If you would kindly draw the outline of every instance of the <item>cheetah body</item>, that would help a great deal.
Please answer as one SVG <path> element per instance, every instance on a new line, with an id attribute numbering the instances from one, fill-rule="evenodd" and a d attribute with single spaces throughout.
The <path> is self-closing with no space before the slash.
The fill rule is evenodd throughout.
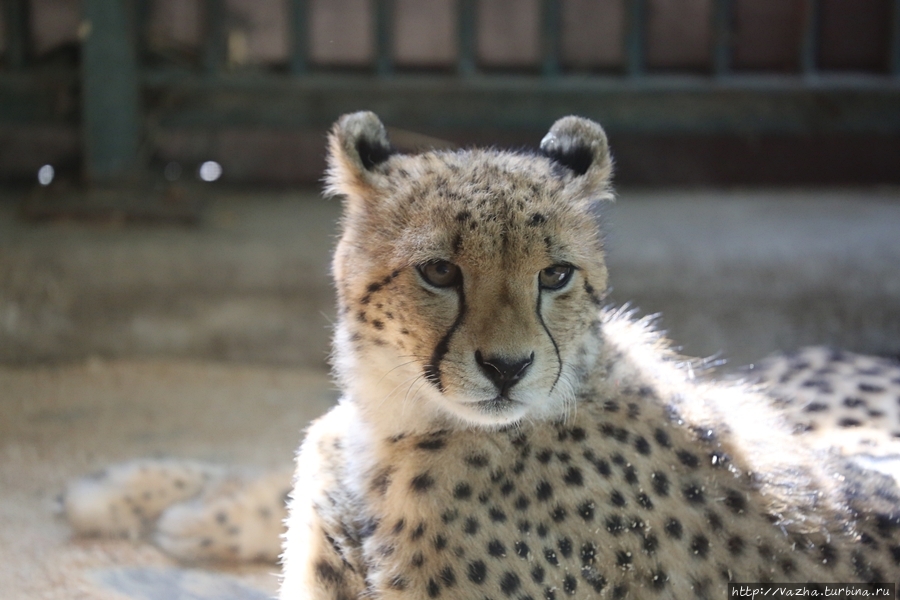
<path id="1" fill-rule="evenodd" d="M 597 219 L 609 197 L 610 160 L 602 128 L 589 121 L 569 117 L 556 123 L 535 155 L 492 151 L 434 152 L 411 156 L 392 153 L 380 121 L 368 112 L 343 117 L 331 134 L 329 191 L 345 198 L 345 217 L 333 267 L 339 299 L 334 365 L 346 394 L 338 407 L 311 427 L 299 453 L 285 543 L 282 598 L 657 598 L 724 597 L 727 582 L 790 581 L 898 581 L 900 510 L 895 482 L 795 436 L 767 397 L 745 384 L 718 383 L 692 371 L 700 365 L 676 356 L 646 322 L 636 322 L 626 313 L 601 309 L 607 277 Z"/>

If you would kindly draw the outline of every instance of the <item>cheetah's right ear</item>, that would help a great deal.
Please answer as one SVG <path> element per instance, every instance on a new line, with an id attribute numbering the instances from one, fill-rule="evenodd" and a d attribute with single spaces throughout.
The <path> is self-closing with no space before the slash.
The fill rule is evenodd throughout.
<path id="1" fill-rule="evenodd" d="M 573 183 L 581 188 L 584 193 L 591 194 L 608 191 L 612 172 L 612 162 L 606 135 L 602 127 L 596 122 L 581 117 L 569 116 L 556 121 L 541 142 L 540 147 L 541 153 L 555 163 L 565 168 Z"/>
<path id="2" fill-rule="evenodd" d="M 374 191 L 374 177 L 376 168 L 394 153 L 387 136 L 385 127 L 373 112 L 357 112 L 342 116 L 334 125 L 329 135 L 328 169 L 326 176 L 326 190 L 329 194 L 344 195 L 351 199 L 370 197 Z"/>

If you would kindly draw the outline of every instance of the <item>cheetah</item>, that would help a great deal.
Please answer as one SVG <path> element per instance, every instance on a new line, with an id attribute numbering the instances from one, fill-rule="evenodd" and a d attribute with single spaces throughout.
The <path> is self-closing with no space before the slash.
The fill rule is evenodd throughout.
<path id="1" fill-rule="evenodd" d="M 887 420 L 895 421 L 900 365 L 818 349 L 762 362 L 736 381 L 713 378 L 706 363 L 677 355 L 649 320 L 605 305 L 607 274 L 600 226 L 611 192 L 612 162 L 605 133 L 597 123 L 573 116 L 556 121 L 535 153 L 489 150 L 432 151 L 410 156 L 393 150 L 382 124 L 372 112 L 341 117 L 329 136 L 328 193 L 344 200 L 342 231 L 332 265 L 339 303 L 332 364 L 344 394 L 337 406 L 309 427 L 293 473 L 227 486 L 228 476 L 208 465 L 127 464 L 75 485 L 65 497 L 75 530 L 133 534 L 157 525 L 156 542 L 175 556 L 191 558 L 273 558 L 278 532 L 242 506 L 277 506 L 289 486 L 281 599 L 721 598 L 731 582 L 897 582 L 900 577 L 900 496 L 888 465 L 900 452 Z M 182 487 L 178 502 L 144 507 L 137 493 L 141 468 L 156 474 L 152 487 Z M 871 432 L 858 443 L 831 444 L 825 431 Z M 135 519 L 104 529 L 128 497 Z M 243 547 L 243 538 L 256 532 L 268 545 Z M 839 363 L 859 366 L 869 374 L 843 370 Z M 859 404 L 840 385 L 845 376 Z"/>

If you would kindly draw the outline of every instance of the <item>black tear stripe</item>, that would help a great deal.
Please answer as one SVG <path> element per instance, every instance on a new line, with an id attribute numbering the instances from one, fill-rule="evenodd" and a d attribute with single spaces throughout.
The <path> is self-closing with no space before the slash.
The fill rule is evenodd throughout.
<path id="1" fill-rule="evenodd" d="M 559 366 L 556 377 L 548 393 L 552 393 L 561 375 L 562 365 L 561 357 L 558 346 L 555 340 L 546 325 L 541 314 L 541 299 L 542 297 L 541 292 L 539 289 L 536 305 L 536 311 L 537 317 L 542 327 L 553 345 Z"/>
<path id="2" fill-rule="evenodd" d="M 449 329 L 436 346 L 430 359 L 428 364 L 424 367 L 424 377 L 430 382 L 442 393 L 445 391 L 441 379 L 440 363 L 449 350 L 449 344 L 453 335 L 461 323 L 466 312 L 466 308 L 464 292 L 461 285 L 456 288 L 458 297 L 459 309 L 459 314 Z"/>

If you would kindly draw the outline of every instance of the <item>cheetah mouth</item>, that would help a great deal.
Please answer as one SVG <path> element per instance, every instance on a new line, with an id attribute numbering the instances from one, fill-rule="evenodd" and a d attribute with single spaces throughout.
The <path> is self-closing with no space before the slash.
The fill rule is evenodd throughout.
<path id="1" fill-rule="evenodd" d="M 480 410 L 481 412 L 489 414 L 500 414 L 508 412 L 522 405 L 522 403 L 507 396 L 503 395 L 498 395 L 493 398 L 488 400 L 480 401 L 473 403 L 473 406 Z"/>

